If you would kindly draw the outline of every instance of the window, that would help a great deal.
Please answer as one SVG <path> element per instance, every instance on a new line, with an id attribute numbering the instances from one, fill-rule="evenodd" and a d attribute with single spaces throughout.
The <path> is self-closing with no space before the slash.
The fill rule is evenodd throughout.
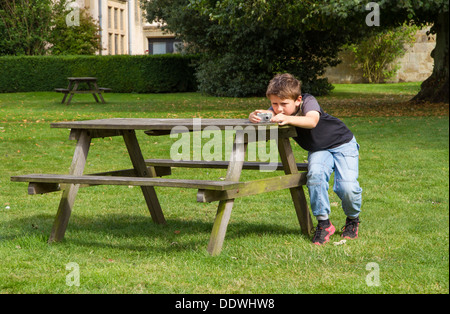
<path id="1" fill-rule="evenodd" d="M 114 47 L 114 53 L 115 55 L 119 54 L 119 38 L 118 40 L 119 35 L 117 34 L 115 34 Z"/>
<path id="2" fill-rule="evenodd" d="M 179 52 L 178 46 L 182 43 L 181 42 L 175 38 L 148 38 L 148 43 L 149 47 L 148 51 L 150 52 L 148 53 L 153 55 L 160 54 Z"/>
<path id="3" fill-rule="evenodd" d="M 110 54 L 111 56 L 112 52 L 112 45 L 113 37 L 111 33 L 109 33 L 108 36 L 108 54 Z"/>
<path id="4" fill-rule="evenodd" d="M 112 55 L 125 54 L 127 50 L 126 44 L 127 32 L 126 28 L 127 18 L 127 10 L 126 12 L 127 5 L 125 1 L 115 2 L 111 1 L 107 8 L 108 42 L 108 54 Z"/>
<path id="5" fill-rule="evenodd" d="M 153 45 L 153 53 L 154 55 L 159 54 L 165 54 L 166 52 L 166 43 L 164 42 L 154 42 Z"/>
<path id="6" fill-rule="evenodd" d="M 124 11 L 122 8 L 120 11 L 120 30 L 123 30 L 124 28 Z"/>
<path id="7" fill-rule="evenodd" d="M 108 28 L 112 28 L 111 22 L 112 20 L 112 7 L 108 7 Z"/>
<path id="8" fill-rule="evenodd" d="M 118 29 L 119 26 L 118 21 L 118 10 L 116 7 L 114 10 L 114 29 Z"/>

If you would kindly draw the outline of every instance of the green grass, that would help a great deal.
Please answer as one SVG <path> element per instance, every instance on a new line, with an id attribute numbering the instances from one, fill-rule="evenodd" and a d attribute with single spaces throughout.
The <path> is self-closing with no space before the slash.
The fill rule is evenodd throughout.
<path id="1" fill-rule="evenodd" d="M 54 93 L 34 93 L 0 94 L 0 293 L 449 293 L 449 127 L 448 110 L 441 115 L 425 110 L 419 115 L 385 116 L 368 109 L 368 115 L 348 115 L 345 102 L 361 102 L 361 110 L 369 108 L 374 100 L 393 99 L 389 105 L 408 100 L 419 89 L 419 83 L 412 84 L 354 85 L 337 85 L 331 96 L 318 98 L 337 116 L 342 112 L 346 113 L 342 119 L 354 132 L 361 146 L 360 181 L 364 191 L 359 239 L 337 246 L 331 244 L 321 247 L 313 246 L 309 238 L 301 234 L 288 191 L 274 192 L 236 200 L 221 256 L 211 257 L 206 250 L 216 210 L 217 203 L 205 204 L 195 202 L 196 191 L 190 189 L 156 188 L 167 222 L 165 227 L 152 223 L 139 187 L 97 186 L 79 190 L 64 242 L 48 245 L 47 241 L 61 193 L 28 196 L 26 183 L 10 183 L 10 176 L 31 173 L 68 173 L 75 143 L 68 140 L 68 130 L 50 128 L 49 123 L 55 121 L 125 117 L 180 118 L 245 118 L 252 109 L 268 107 L 265 98 L 213 98 L 194 93 L 184 94 L 106 94 L 106 104 L 96 104 L 91 95 L 76 95 L 70 106 L 60 104 L 61 95 Z M 130 163 L 122 138 L 93 139 L 85 172 L 130 168 Z M 167 137 L 149 137 L 139 133 L 139 139 L 146 158 L 169 158 L 169 149 L 174 140 Z M 182 178 L 217 179 L 225 174 L 223 170 L 201 170 L 175 169 L 172 176 Z M 337 198 L 331 190 L 332 221 L 338 228 L 346 222 Z M 67 263 L 78 263 L 80 271 L 80 287 L 68 286 L 65 281 L 71 270 L 66 268 Z M 378 263 L 381 286 L 369 286 L 366 282 L 368 263 Z M 294 152 L 299 163 L 306 158 L 306 153 L 294 144 Z M 243 180 L 261 177 L 258 172 L 244 171 Z M 330 242 L 340 241 L 338 234 Z"/>

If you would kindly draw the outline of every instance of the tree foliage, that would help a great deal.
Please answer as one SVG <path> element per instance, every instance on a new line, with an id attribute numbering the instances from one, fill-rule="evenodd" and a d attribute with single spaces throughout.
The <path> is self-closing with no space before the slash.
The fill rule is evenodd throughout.
<path id="1" fill-rule="evenodd" d="M 47 0 L 3 0 L 0 3 L 0 55 L 43 55 L 51 53 L 56 54 L 94 54 L 99 48 L 98 26 L 86 12 L 80 11 L 80 26 L 67 26 L 66 21 L 66 17 L 69 11 L 65 4 L 70 1 L 64 0 L 57 1 Z"/>
<path id="2" fill-rule="evenodd" d="M 165 22 L 164 28 L 189 44 L 189 48 L 204 54 L 205 58 L 198 68 L 197 77 L 201 91 L 220 96 L 239 96 L 264 95 L 268 80 L 276 73 L 288 71 L 300 78 L 304 84 L 304 90 L 318 94 L 324 94 L 331 88 L 327 81 L 319 78 L 324 72 L 326 66 L 337 64 L 337 55 L 341 37 L 346 34 L 329 34 L 320 30 L 302 31 L 280 24 L 276 26 L 265 19 L 248 19 L 239 23 L 234 23 L 234 19 L 243 13 L 235 8 L 229 8 L 234 12 L 227 11 L 220 17 L 214 16 L 206 10 L 206 6 L 198 6 L 188 0 L 152 0 L 145 3 L 149 21 L 155 20 Z M 290 3 L 286 1 L 279 1 L 280 6 L 285 6 Z M 327 40 L 327 45 L 323 45 L 323 40 Z"/>
<path id="3" fill-rule="evenodd" d="M 287 0 L 144 0 L 149 21 L 158 20 L 167 23 L 165 28 L 187 42 L 193 47 L 206 54 L 207 60 L 200 67 L 199 75 L 200 87 L 214 94 L 234 95 L 236 90 L 245 95 L 250 93 L 259 94 L 263 88 L 261 83 L 276 72 L 289 71 L 302 79 L 308 89 L 316 83 L 326 67 L 336 65 L 339 61 L 337 57 L 340 47 L 389 28 L 396 27 L 410 21 L 417 25 L 433 24 L 431 31 L 437 34 L 437 41 L 448 36 L 448 0 L 423 1 L 419 0 L 404 0 L 400 1 L 380 0 L 376 2 L 380 10 L 380 27 L 369 27 L 365 22 L 369 11 L 365 8 L 368 1 L 356 0 L 311 0 L 307 1 Z M 448 72 L 448 41 L 442 45 L 444 50 L 435 53 L 435 71 L 441 82 Z M 447 23 L 440 21 L 447 15 Z"/>
<path id="4" fill-rule="evenodd" d="M 0 3 L 0 55 L 40 55 L 45 54 L 48 40 L 48 34 L 50 33 L 52 16 L 51 0 L 3 0 Z"/>
<path id="5" fill-rule="evenodd" d="M 67 0 L 62 0 L 54 6 L 54 13 L 53 26 L 49 38 L 51 46 L 49 50 L 53 55 L 91 55 L 99 51 L 100 47 L 99 25 L 89 14 L 85 9 L 79 10 L 79 25 L 68 25 L 66 19 L 71 10 L 67 5 Z"/>

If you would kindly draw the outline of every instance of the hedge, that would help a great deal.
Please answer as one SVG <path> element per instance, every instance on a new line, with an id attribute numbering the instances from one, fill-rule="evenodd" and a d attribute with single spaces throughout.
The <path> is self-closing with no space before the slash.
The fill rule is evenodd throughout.
<path id="1" fill-rule="evenodd" d="M 68 83 L 67 78 L 72 76 L 77 77 L 90 76 L 97 77 L 99 86 L 112 88 L 114 92 L 158 93 L 171 92 L 185 92 L 198 90 L 195 78 L 195 69 L 193 65 L 200 56 L 173 54 L 151 56 L 147 55 L 132 56 L 128 55 L 104 56 L 8 56 L 0 57 L 0 92 L 52 91 L 56 88 L 66 87 Z"/>

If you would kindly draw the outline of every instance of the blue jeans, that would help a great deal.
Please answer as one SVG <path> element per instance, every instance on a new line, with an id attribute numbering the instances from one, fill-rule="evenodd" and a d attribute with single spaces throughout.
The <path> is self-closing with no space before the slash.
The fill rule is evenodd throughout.
<path id="1" fill-rule="evenodd" d="M 361 209 L 362 198 L 361 194 L 362 190 L 357 180 L 358 176 L 359 145 L 354 137 L 350 142 L 335 148 L 327 150 L 308 153 L 308 164 L 307 185 L 309 192 L 312 212 L 314 216 L 320 220 L 327 219 L 330 214 L 330 205 L 328 193 L 330 175 L 335 172 L 334 184 L 333 189 L 342 201 L 342 207 L 346 216 L 350 218 L 354 218 L 358 217 Z"/>

